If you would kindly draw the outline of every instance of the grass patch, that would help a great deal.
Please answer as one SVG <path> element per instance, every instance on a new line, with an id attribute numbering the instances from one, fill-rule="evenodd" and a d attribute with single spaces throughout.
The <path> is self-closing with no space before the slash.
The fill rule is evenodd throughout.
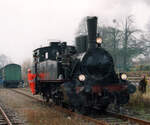
<path id="1" fill-rule="evenodd" d="M 146 89 L 146 93 L 142 94 L 137 88 L 136 93 L 134 93 L 134 94 L 130 96 L 130 100 L 128 105 L 126 105 L 134 109 L 139 111 L 139 112 L 143 114 L 147 112 L 150 112 L 150 108 L 149 110 L 150 104 L 150 86 L 148 85 Z"/>
<path id="2" fill-rule="evenodd" d="M 40 109 L 32 110 L 27 109 L 23 110 L 24 114 L 26 117 L 29 124 L 30 125 L 88 125 L 90 124 L 89 123 L 84 121 L 80 119 L 75 117 L 71 118 L 68 118 L 68 116 L 65 116 L 65 114 L 58 111 L 53 110 L 55 109 L 46 108 L 48 109 L 42 108 L 38 108 Z M 90 125 L 94 125 L 92 124 L 91 124 Z"/>

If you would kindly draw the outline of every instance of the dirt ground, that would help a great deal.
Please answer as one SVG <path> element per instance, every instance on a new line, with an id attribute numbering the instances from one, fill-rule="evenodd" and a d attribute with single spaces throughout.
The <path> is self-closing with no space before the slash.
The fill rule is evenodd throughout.
<path id="1" fill-rule="evenodd" d="M 8 89 L 0 89 L 0 98 L 1 102 L 11 109 L 15 112 L 17 112 L 21 118 L 23 118 L 25 122 L 25 125 L 95 125 L 92 123 L 88 123 L 84 121 L 74 117 L 71 118 L 65 114 L 55 110 L 53 107 L 49 107 L 41 103 L 31 99 L 22 95 L 20 95 Z"/>

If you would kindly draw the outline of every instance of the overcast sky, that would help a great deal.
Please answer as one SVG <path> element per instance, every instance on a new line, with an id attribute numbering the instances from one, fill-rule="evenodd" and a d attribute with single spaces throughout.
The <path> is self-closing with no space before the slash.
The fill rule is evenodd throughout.
<path id="1" fill-rule="evenodd" d="M 69 41 L 70 44 L 74 39 L 77 28 L 79 23 L 83 17 L 88 16 L 98 16 L 100 22 L 111 24 L 113 19 L 121 20 L 127 16 L 133 14 L 136 20 L 136 25 L 140 28 L 144 29 L 146 24 L 150 21 L 150 0 L 0 0 L 0 54 L 4 54 L 9 57 L 10 57 L 13 62 L 21 64 L 24 60 L 28 58 L 32 58 L 32 51 L 36 48 L 41 46 L 47 44 L 46 39 L 57 39 L 65 41 Z"/>

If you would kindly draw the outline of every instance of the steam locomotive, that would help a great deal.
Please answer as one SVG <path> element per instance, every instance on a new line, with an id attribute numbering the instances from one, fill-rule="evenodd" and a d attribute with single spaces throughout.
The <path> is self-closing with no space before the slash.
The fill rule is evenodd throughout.
<path id="1" fill-rule="evenodd" d="M 127 75 L 123 73 L 117 74 L 114 69 L 114 65 L 112 56 L 103 48 L 101 46 L 102 39 L 99 37 L 97 37 L 97 17 L 88 17 L 87 20 L 88 36 L 78 36 L 76 39 L 76 47 L 68 45 L 66 42 L 51 42 L 49 46 L 39 48 L 35 50 L 33 55 L 34 59 L 34 70 L 36 74 L 35 82 L 36 88 L 36 94 L 41 94 L 46 101 L 51 100 L 58 105 L 64 105 L 72 108 L 73 109 L 83 110 L 94 108 L 96 108 L 104 111 L 108 106 L 109 104 L 113 103 L 117 105 L 127 104 L 129 100 L 129 95 L 136 91 L 136 87 L 130 83 L 127 79 Z"/>

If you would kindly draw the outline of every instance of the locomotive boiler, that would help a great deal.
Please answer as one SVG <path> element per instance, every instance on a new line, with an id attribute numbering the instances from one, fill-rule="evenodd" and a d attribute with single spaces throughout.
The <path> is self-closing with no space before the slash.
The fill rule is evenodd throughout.
<path id="1" fill-rule="evenodd" d="M 45 47 L 37 48 L 39 49 L 34 50 L 34 70 L 36 74 L 35 82 L 36 84 L 36 94 L 41 94 L 46 101 L 52 100 L 55 103 L 59 105 L 64 105 L 73 109 L 81 110 L 85 110 L 93 108 L 99 109 L 103 111 L 107 108 L 109 104 L 113 103 L 117 105 L 120 105 L 128 103 L 130 94 L 134 93 L 136 89 L 134 85 L 133 85 L 127 80 L 127 76 L 123 73 L 117 74 L 114 69 L 114 65 L 112 56 L 103 48 L 101 46 L 102 39 L 97 36 L 97 17 L 88 17 L 87 20 L 88 36 L 80 36 L 76 37 L 76 46 L 70 46 L 65 42 L 51 42 L 49 46 Z"/>

